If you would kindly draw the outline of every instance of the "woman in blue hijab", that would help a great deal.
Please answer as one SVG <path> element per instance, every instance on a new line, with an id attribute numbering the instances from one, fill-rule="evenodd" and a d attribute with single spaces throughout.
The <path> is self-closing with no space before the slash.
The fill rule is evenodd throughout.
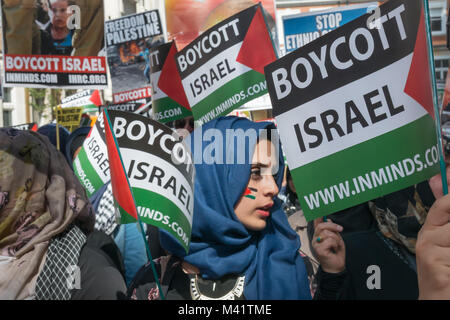
<path id="1" fill-rule="evenodd" d="M 166 298 L 203 299 L 248 299 L 252 300 L 289 299 L 311 299 L 308 278 L 302 258 L 299 254 L 300 240 L 296 233 L 291 228 L 281 207 L 281 202 L 276 196 L 281 186 L 284 169 L 284 161 L 279 144 L 271 133 L 276 132 L 274 124 L 267 122 L 256 123 L 243 118 L 227 117 L 211 121 L 193 132 L 187 141 L 190 143 L 196 171 L 194 194 L 195 198 L 191 242 L 188 255 L 168 233 L 160 230 L 161 243 L 164 248 L 178 258 L 156 264 L 162 279 L 162 287 Z M 137 275 L 129 290 L 130 297 L 136 299 L 159 299 L 159 293 L 155 286 L 150 266 L 146 265 Z"/>

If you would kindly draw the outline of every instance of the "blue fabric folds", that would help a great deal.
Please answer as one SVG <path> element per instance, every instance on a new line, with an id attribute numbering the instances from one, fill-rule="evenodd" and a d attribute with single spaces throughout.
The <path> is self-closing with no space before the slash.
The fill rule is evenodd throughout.
<path id="1" fill-rule="evenodd" d="M 238 150 L 238 138 L 230 139 L 230 131 L 226 140 L 227 130 L 241 130 L 249 133 L 265 129 L 275 129 L 274 124 L 267 122 L 256 123 L 243 118 L 231 117 L 222 117 L 206 124 L 192 133 L 187 141 L 190 145 L 195 164 L 196 176 L 195 181 L 193 226 L 190 249 L 187 256 L 169 234 L 161 230 L 160 235 L 162 246 L 200 269 L 202 277 L 209 279 L 218 279 L 228 274 L 245 274 L 246 279 L 244 293 L 246 299 L 255 300 L 263 299 L 267 300 L 282 299 L 294 300 L 299 299 L 311 299 L 308 278 L 304 264 L 298 252 L 301 240 L 291 228 L 281 207 L 281 201 L 275 197 L 275 204 L 271 210 L 271 216 L 267 221 L 267 227 L 259 232 L 248 231 L 235 215 L 234 208 L 244 192 L 250 177 L 252 155 L 257 141 L 250 139 L 245 140 L 245 164 L 236 164 L 242 147 Z M 275 178 L 280 189 L 283 177 L 284 161 L 280 146 L 279 158 L 280 167 Z M 204 158 L 199 165 L 199 157 L 210 154 L 216 156 L 215 164 L 207 164 Z M 223 149 L 219 147 L 214 150 L 215 140 L 220 138 L 222 134 Z M 224 164 L 217 164 L 221 157 Z"/>

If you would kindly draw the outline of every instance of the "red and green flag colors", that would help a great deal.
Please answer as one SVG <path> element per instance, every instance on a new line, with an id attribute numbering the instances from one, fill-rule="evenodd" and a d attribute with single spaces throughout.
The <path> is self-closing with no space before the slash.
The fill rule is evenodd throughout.
<path id="1" fill-rule="evenodd" d="M 190 152 L 177 134 L 161 123 L 133 113 L 116 111 L 108 111 L 110 122 L 113 128 L 116 141 L 107 139 L 110 163 L 111 181 L 116 180 L 112 185 L 118 187 L 121 194 L 116 199 L 120 209 L 122 223 L 130 223 L 135 221 L 136 217 L 131 207 L 130 193 L 122 191 L 129 185 L 124 181 L 127 177 L 134 197 L 137 210 L 136 211 L 142 222 L 153 225 L 166 231 L 176 239 L 184 250 L 188 251 L 191 233 L 194 201 L 193 196 L 194 176 L 194 167 Z M 116 151 L 110 152 L 113 147 L 119 148 L 123 163 L 119 161 Z M 113 141 L 117 145 L 112 145 Z"/>
<path id="2" fill-rule="evenodd" d="M 113 133 L 107 111 L 103 112 L 105 123 L 105 137 L 107 148 L 110 168 L 111 182 L 116 208 L 119 210 L 122 224 L 127 223 L 137 222 L 138 220 L 137 212 L 134 197 L 123 165 L 119 147 Z"/>
<path id="3" fill-rule="evenodd" d="M 154 119 L 162 123 L 170 122 L 192 116 L 192 113 L 182 86 L 180 77 L 176 67 L 174 57 L 177 52 L 177 50 L 174 42 L 161 45 L 150 50 L 150 61 L 151 65 L 150 74 L 152 89 L 152 95 L 153 115 Z"/>
<path id="4" fill-rule="evenodd" d="M 89 135 L 84 141 L 83 146 L 76 159 L 74 159 L 73 166 L 74 172 L 87 192 L 87 195 L 90 197 L 106 183 L 110 181 L 109 162 L 104 129 L 104 119 L 103 112 L 101 112 L 98 117 L 96 122 Z M 149 107 L 150 103 L 136 103 L 128 103 L 116 105 L 111 105 L 104 107 L 108 110 L 119 110 L 128 112 L 139 113 Z"/>
<path id="5" fill-rule="evenodd" d="M 85 90 L 78 93 L 67 97 L 61 100 L 61 108 L 76 107 L 83 107 L 83 112 L 97 112 L 100 110 L 98 109 L 102 104 L 102 99 L 99 90 Z"/>
<path id="6" fill-rule="evenodd" d="M 439 172 L 439 156 L 434 117 L 423 5 L 421 0 L 391 0 L 380 7 L 380 15 L 367 14 L 327 34 L 267 66 L 265 70 L 274 113 L 301 205 L 308 220 L 327 215 L 402 189 L 425 180 Z"/>
<path id="7" fill-rule="evenodd" d="M 246 189 L 244 193 L 244 197 L 248 198 L 249 199 L 254 200 L 257 198 L 251 193 L 253 192 L 257 192 L 257 189 L 251 188 L 246 188 Z"/>
<path id="8" fill-rule="evenodd" d="M 126 173 L 118 143 L 112 128 L 111 121 L 107 110 L 105 108 L 103 112 L 105 120 L 105 137 L 108 150 L 108 154 L 110 161 L 111 183 L 116 207 L 121 217 L 121 223 L 132 223 L 138 221 L 147 252 L 148 258 L 150 262 L 160 295 L 163 300 L 165 299 L 157 275 L 153 260 L 142 225 L 141 219 L 139 219 L 136 207 L 136 202 Z"/>
<path id="9" fill-rule="evenodd" d="M 110 180 L 109 162 L 104 130 L 104 120 L 103 113 L 100 113 L 95 124 L 84 142 L 81 150 L 73 162 L 73 167 L 75 175 L 76 175 L 85 189 L 89 198 L 106 183 Z"/>
<path id="10" fill-rule="evenodd" d="M 261 5 L 255 5 L 230 17 L 206 31 L 175 55 L 176 64 L 188 102 L 196 121 L 204 123 L 223 115 L 227 115 L 235 109 L 252 100 L 267 93 L 267 87 L 263 70 L 264 66 L 275 60 L 276 56 L 271 37 L 266 25 Z"/>

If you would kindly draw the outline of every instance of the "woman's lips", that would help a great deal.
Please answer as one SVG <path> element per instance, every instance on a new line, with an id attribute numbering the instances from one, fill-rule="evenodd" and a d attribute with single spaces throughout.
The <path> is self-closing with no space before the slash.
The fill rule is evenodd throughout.
<path id="1" fill-rule="evenodd" d="M 258 212 L 262 217 L 267 218 L 270 216 L 270 212 L 268 211 L 259 209 Z"/>
<path id="2" fill-rule="evenodd" d="M 258 212 L 262 217 L 267 218 L 270 216 L 270 210 L 273 205 L 273 202 L 270 203 L 263 207 L 259 209 L 258 208 Z"/>

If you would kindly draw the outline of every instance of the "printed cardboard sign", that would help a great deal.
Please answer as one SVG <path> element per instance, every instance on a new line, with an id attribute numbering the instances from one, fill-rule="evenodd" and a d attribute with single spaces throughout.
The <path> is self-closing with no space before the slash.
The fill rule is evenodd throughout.
<path id="1" fill-rule="evenodd" d="M 303 46 L 323 35 L 369 12 L 378 6 L 378 2 L 372 2 L 359 5 L 340 6 L 335 8 L 318 12 L 310 12 L 287 16 L 283 16 L 283 21 L 285 45 L 286 52 L 290 52 Z"/>
<path id="2" fill-rule="evenodd" d="M 58 107 L 57 110 L 57 120 L 59 124 L 65 127 L 71 132 L 78 128 L 80 126 L 81 118 L 83 112 L 83 108 L 81 107 L 63 108 Z"/>
<path id="3" fill-rule="evenodd" d="M 232 16 L 206 31 L 175 55 L 176 63 L 188 101 L 195 119 L 203 124 L 222 115 L 226 115 L 247 102 L 267 93 L 267 88 L 263 67 L 277 58 L 273 46 L 260 5 L 255 5 Z"/>
<path id="4" fill-rule="evenodd" d="M 123 168 L 127 174 L 137 208 L 137 212 L 143 222 L 165 230 L 175 237 L 187 252 L 189 247 L 191 233 L 194 201 L 194 186 L 195 170 L 190 152 L 180 137 L 169 128 L 158 122 L 132 113 L 116 111 L 108 111 L 109 116 L 122 160 Z M 125 207 L 130 207 L 125 199 L 119 205 L 122 223 L 137 222 Z M 118 163 L 117 159 L 110 159 L 112 163 Z M 125 182 L 121 182 L 121 187 L 126 186 Z M 108 143 L 109 149 L 112 143 Z"/>
<path id="5" fill-rule="evenodd" d="M 100 96 L 99 90 L 86 90 L 64 98 L 61 101 L 61 108 L 78 107 L 83 107 L 83 113 L 90 112 L 99 112 L 98 108 L 102 103 Z"/>
<path id="6" fill-rule="evenodd" d="M 116 104 L 149 97 L 151 96 L 149 88 L 150 84 L 150 48 L 164 43 L 163 29 L 158 9 L 146 12 L 130 15 L 105 22 L 105 36 L 107 48 L 108 64 L 111 75 L 113 92 L 113 99 Z"/>
<path id="7" fill-rule="evenodd" d="M 94 126 L 85 140 L 81 150 L 73 163 L 74 172 L 85 189 L 88 197 L 90 197 L 107 182 L 110 181 L 109 162 L 107 149 L 105 140 L 104 127 L 104 122 L 103 113 L 100 113 Z"/>
<path id="8" fill-rule="evenodd" d="M 269 65 L 265 69 L 269 90 L 280 135 L 301 204 L 308 220 L 327 215 L 402 189 L 425 180 L 439 172 L 439 159 L 427 49 L 424 11 L 420 0 L 391 0 L 380 7 L 380 16 L 367 14 L 325 35 Z"/>
<path id="9" fill-rule="evenodd" d="M 98 56 L 104 45 L 104 23 L 103 0 L 79 0 L 69 1 L 65 0 L 17 1 L 10 1 L 2 0 L 2 22 L 4 57 L 4 63 L 3 82 L 5 87 L 60 88 L 74 89 L 79 88 L 107 88 L 107 74 L 105 57 Z"/>
<path id="10" fill-rule="evenodd" d="M 115 104 L 107 105 L 105 108 L 109 111 L 119 111 L 135 113 L 139 114 L 140 113 L 142 108 L 146 106 L 146 104 L 145 103 L 141 103 L 131 102 L 132 103 Z"/>
<path id="11" fill-rule="evenodd" d="M 153 113 L 154 119 L 162 123 L 170 122 L 187 117 L 192 116 L 192 112 L 188 109 L 179 104 L 168 96 L 158 85 L 163 68 L 164 65 L 169 55 L 170 50 L 176 50 L 175 44 L 172 42 L 150 49 L 151 76 Z M 167 75 L 171 77 L 171 82 L 175 81 L 173 75 Z M 169 57 L 173 59 L 175 57 L 171 56 Z"/>

